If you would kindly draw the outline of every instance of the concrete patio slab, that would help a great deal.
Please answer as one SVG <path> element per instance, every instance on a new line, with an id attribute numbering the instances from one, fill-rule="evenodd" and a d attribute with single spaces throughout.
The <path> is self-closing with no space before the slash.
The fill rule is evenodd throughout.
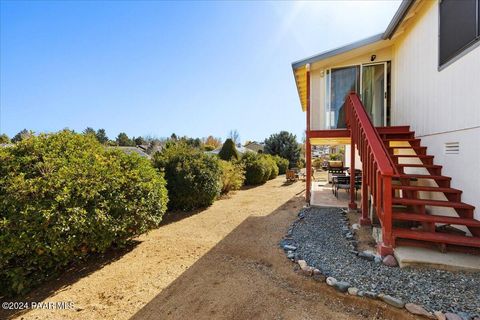
<path id="1" fill-rule="evenodd" d="M 400 266 L 400 267 L 413 266 L 433 267 L 453 271 L 480 271 L 480 256 L 454 252 L 444 253 L 430 249 L 413 247 L 408 247 L 399 247 L 395 248 L 394 254 Z"/>

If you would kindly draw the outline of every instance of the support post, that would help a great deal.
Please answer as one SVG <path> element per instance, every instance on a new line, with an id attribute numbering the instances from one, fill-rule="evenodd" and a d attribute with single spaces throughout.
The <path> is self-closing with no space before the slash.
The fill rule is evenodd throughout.
<path id="1" fill-rule="evenodd" d="M 357 209 L 357 206 L 355 200 L 355 145 L 353 137 L 353 133 L 351 133 L 351 145 L 350 156 L 351 160 L 350 162 L 351 166 L 350 167 L 350 198 L 349 209 L 353 210 Z"/>
<path id="2" fill-rule="evenodd" d="M 361 195 L 361 199 L 362 203 L 361 206 L 361 210 L 362 214 L 360 220 L 360 225 L 370 225 L 371 221 L 369 215 L 369 208 L 368 204 L 369 200 L 368 188 L 366 174 L 366 168 L 365 164 L 362 163 L 362 180 Z"/>
<path id="3" fill-rule="evenodd" d="M 380 255 L 385 256 L 393 253 L 393 247 L 392 224 L 392 200 L 391 187 L 392 179 L 389 175 L 380 179 L 383 187 L 383 202 L 381 206 L 383 210 L 382 227 L 382 243 L 380 243 L 377 249 Z"/>
<path id="4" fill-rule="evenodd" d="M 306 194 L 307 202 L 310 202 L 311 196 L 311 182 L 312 172 L 311 151 L 311 147 L 310 140 L 307 135 L 306 145 L 305 149 L 306 165 Z"/>
<path id="5" fill-rule="evenodd" d="M 310 204 L 311 194 L 311 174 L 312 176 L 311 169 L 312 169 L 311 164 L 311 155 L 310 132 L 310 64 L 307 64 L 306 67 L 306 122 L 306 142 L 305 147 L 306 177 L 305 182 L 306 180 L 306 201 Z"/>

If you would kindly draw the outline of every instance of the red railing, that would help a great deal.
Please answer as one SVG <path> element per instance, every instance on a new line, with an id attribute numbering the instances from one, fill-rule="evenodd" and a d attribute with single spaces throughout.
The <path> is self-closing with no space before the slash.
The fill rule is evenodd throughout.
<path id="1" fill-rule="evenodd" d="M 382 226 L 382 243 L 379 249 L 382 254 L 391 253 L 393 243 L 392 234 L 392 176 L 399 174 L 378 132 L 373 125 L 361 101 L 356 93 L 350 93 L 345 100 L 344 110 L 346 111 L 346 120 L 347 126 L 350 130 L 352 141 L 352 148 L 357 146 L 362 164 L 362 179 L 363 187 L 369 187 L 370 192 L 373 197 L 375 210 Z M 362 219 L 368 219 L 368 208 L 363 208 L 362 204 Z M 365 197 L 366 192 L 362 193 Z"/>

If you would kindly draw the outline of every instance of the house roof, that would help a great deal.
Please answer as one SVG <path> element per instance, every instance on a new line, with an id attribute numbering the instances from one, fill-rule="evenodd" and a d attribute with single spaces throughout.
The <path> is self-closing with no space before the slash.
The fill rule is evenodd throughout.
<path id="1" fill-rule="evenodd" d="M 384 32 L 360 40 L 337 48 L 332 50 L 329 50 L 301 60 L 296 61 L 292 63 L 292 68 L 296 82 L 297 88 L 303 111 L 306 111 L 307 94 L 306 85 L 306 81 L 307 65 L 315 63 L 343 53 L 382 41 L 391 39 L 398 27 L 405 17 L 415 0 L 403 0 L 389 24 Z"/>

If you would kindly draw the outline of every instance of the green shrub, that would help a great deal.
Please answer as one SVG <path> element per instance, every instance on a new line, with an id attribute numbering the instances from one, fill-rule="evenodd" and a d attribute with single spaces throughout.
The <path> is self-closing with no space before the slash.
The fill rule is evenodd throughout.
<path id="1" fill-rule="evenodd" d="M 236 160 L 240 159 L 239 158 L 238 152 L 237 152 L 235 144 L 232 139 L 227 139 L 224 143 L 218 155 L 219 155 L 220 159 L 227 161 Z"/>
<path id="2" fill-rule="evenodd" d="M 279 173 L 279 169 L 273 156 L 272 156 L 268 154 L 262 154 L 260 157 L 265 161 L 269 169 L 268 180 L 269 180 L 273 179 L 277 177 Z"/>
<path id="3" fill-rule="evenodd" d="M 245 165 L 245 184 L 250 185 L 256 185 L 265 183 L 267 180 L 275 178 L 278 174 L 279 170 L 272 156 L 264 154 L 257 154 L 252 152 L 248 152 L 243 155 L 241 162 Z"/>
<path id="4" fill-rule="evenodd" d="M 221 175 L 221 182 L 222 188 L 220 193 L 225 194 L 233 190 L 237 190 L 241 188 L 244 182 L 245 178 L 245 174 L 244 165 L 241 163 L 234 163 L 228 161 L 220 160 L 220 166 L 222 174 Z"/>
<path id="5" fill-rule="evenodd" d="M 85 136 L 64 131 L 53 135 L 31 136 L 19 142 L 13 147 L 0 149 L 0 296 L 23 293 L 46 278 L 57 273 L 68 264 L 92 252 L 103 252 L 113 244 L 122 245 L 129 239 L 159 224 L 166 210 L 167 196 L 164 178 L 151 165 L 149 161 L 135 154 L 128 155 L 118 150 L 107 150 L 91 135 Z"/>
<path id="6" fill-rule="evenodd" d="M 276 155 L 273 157 L 279 170 L 279 174 L 285 174 L 289 166 L 289 160 L 281 157 L 277 155 Z"/>
<path id="7" fill-rule="evenodd" d="M 220 193 L 221 189 L 219 160 L 217 156 L 208 155 L 183 143 L 170 144 L 159 153 L 154 154 L 154 166 L 165 172 L 169 197 L 169 209 L 174 210 L 182 210 L 186 211 L 211 205 Z"/>

